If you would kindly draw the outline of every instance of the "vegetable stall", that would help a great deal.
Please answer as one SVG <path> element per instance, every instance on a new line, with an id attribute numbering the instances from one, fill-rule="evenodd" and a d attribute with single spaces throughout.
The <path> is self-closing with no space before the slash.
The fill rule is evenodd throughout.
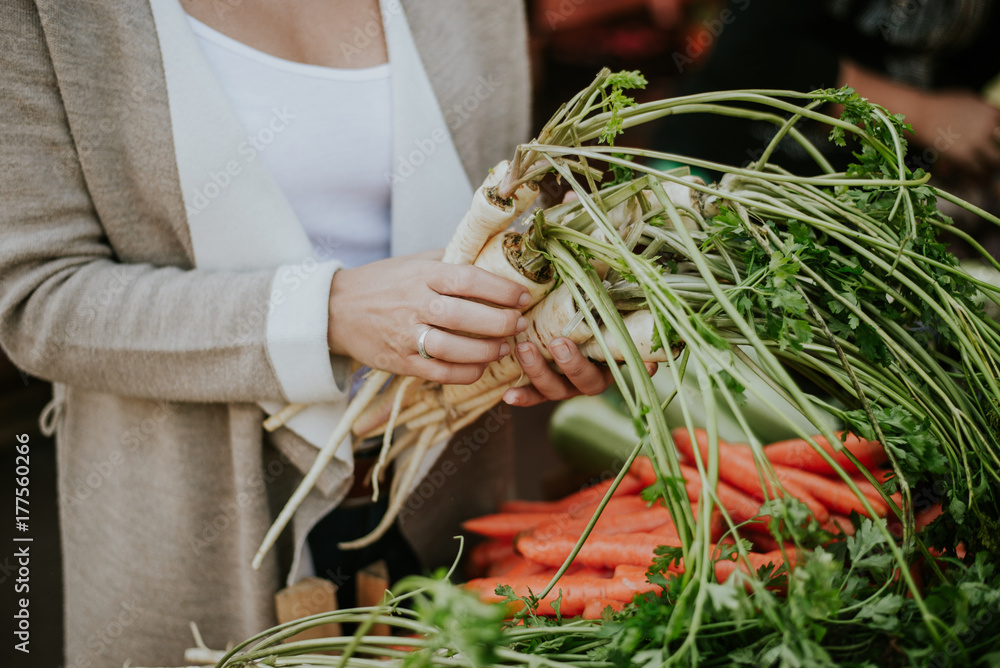
<path id="1" fill-rule="evenodd" d="M 937 210 L 937 201 L 949 201 L 998 226 L 999 219 L 928 183 L 929 175 L 906 165 L 905 121 L 850 90 L 717 92 L 635 104 L 626 91 L 645 84 L 640 74 L 604 72 L 553 115 L 540 134 L 487 176 L 446 255 L 446 261 L 475 264 L 528 285 L 537 302 L 526 310 L 527 336 L 543 345 L 554 336 L 570 336 L 595 360 L 608 360 L 616 379 L 616 421 L 629 427 L 614 476 L 558 502 L 512 502 L 496 515 L 469 521 L 466 535 L 486 537 L 473 548 L 463 542 L 464 569 L 396 583 L 382 605 L 327 613 L 284 625 L 248 640 L 219 658 L 218 666 L 602 666 L 717 665 L 808 666 L 999 665 L 1000 656 L 1000 324 L 987 313 L 1000 304 L 1000 283 L 966 271 L 938 238 L 944 230 L 963 238 L 993 271 L 1000 265 Z M 523 379 L 513 355 L 495 364 L 471 387 L 444 387 L 374 371 L 354 400 L 327 453 L 347 435 L 384 437 L 382 456 L 371 476 L 406 451 L 411 455 L 389 489 L 390 513 L 370 541 L 392 521 L 430 444 L 476 419 Z M 626 129 L 671 114 L 707 113 L 772 122 L 779 131 L 756 162 L 741 168 L 624 146 Z M 857 159 L 847 172 L 837 173 L 796 127 L 803 119 L 827 125 L 831 141 L 850 147 Z M 791 174 L 769 159 L 779 140 L 796 140 L 815 161 L 815 174 Z M 551 173 L 572 189 L 575 199 L 532 210 L 540 179 Z M 354 636 L 285 642 L 301 630 L 333 621 L 357 624 Z M 325 463 L 323 456 L 274 525 L 257 558 L 270 547 Z M 789 435 L 775 444 L 757 433 L 755 410 Z M 712 185 L 690 175 L 688 166 L 724 174 Z M 393 636 L 369 635 L 374 624 L 389 625 Z M 646 369 L 649 360 L 661 363 L 656 384 Z"/>

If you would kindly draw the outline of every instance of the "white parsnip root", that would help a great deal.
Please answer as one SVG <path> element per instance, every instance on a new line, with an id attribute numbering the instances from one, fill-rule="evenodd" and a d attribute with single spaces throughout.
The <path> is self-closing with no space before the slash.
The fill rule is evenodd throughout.
<path id="1" fill-rule="evenodd" d="M 510 226 L 522 212 L 531 206 L 539 192 L 537 187 L 524 184 L 517 189 L 509 201 L 502 201 L 497 191 L 497 186 L 506 174 L 509 167 L 508 161 L 503 161 L 494 168 L 474 195 L 471 205 L 446 248 L 442 262 L 453 264 L 472 264 L 490 239 Z"/>
<path id="2" fill-rule="evenodd" d="M 272 432 L 283 426 L 293 417 L 309 406 L 306 404 L 297 403 L 287 405 L 278 412 L 272 415 L 265 420 L 263 424 L 265 431 Z"/>
<path id="3" fill-rule="evenodd" d="M 643 361 L 650 362 L 664 362 L 676 358 L 680 350 L 673 350 L 666 346 L 660 347 L 654 351 L 655 331 L 655 325 L 653 315 L 647 310 L 638 310 L 623 316 L 623 321 Z M 620 341 L 602 326 L 603 337 L 614 361 L 623 361 L 624 357 L 623 349 Z M 593 339 L 581 346 L 580 350 L 585 356 L 598 361 L 605 361 L 605 353 Z"/>
<path id="4" fill-rule="evenodd" d="M 373 543 L 387 531 L 402 508 L 407 492 L 415 481 L 416 475 L 424 456 L 433 443 L 440 427 L 436 424 L 423 427 L 414 450 L 404 472 L 394 479 L 389 507 L 376 529 L 366 536 L 353 541 L 343 542 L 338 546 L 342 549 L 359 549 Z"/>
<path id="5" fill-rule="evenodd" d="M 373 371 L 365 384 L 350 403 L 343 417 L 323 448 L 319 452 L 313 464 L 266 534 L 252 561 L 252 566 L 257 569 L 281 532 L 290 521 L 295 512 L 312 489 L 322 472 L 332 459 L 342 440 L 348 436 L 353 422 L 376 394 L 381 386 L 389 379 L 390 374 L 382 371 Z"/>
<path id="6" fill-rule="evenodd" d="M 507 258 L 510 246 L 515 245 L 520 238 L 517 233 L 498 233 L 488 241 L 474 262 L 474 266 L 484 269 L 521 285 L 527 289 L 531 298 L 531 305 L 538 303 L 552 288 L 555 279 L 549 278 L 529 277 L 511 263 Z"/>

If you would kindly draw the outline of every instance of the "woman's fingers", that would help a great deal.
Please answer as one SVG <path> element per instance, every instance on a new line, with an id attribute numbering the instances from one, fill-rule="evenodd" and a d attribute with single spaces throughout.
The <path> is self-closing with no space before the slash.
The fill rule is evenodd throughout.
<path id="1" fill-rule="evenodd" d="M 437 260 L 443 251 L 435 250 L 411 256 L 396 257 L 353 268 L 342 269 L 335 274 L 330 289 L 327 339 L 331 353 L 351 357 L 366 365 L 396 374 L 413 375 L 433 381 L 451 384 L 471 383 L 480 377 L 486 365 L 511 351 L 503 339 L 525 330 L 527 323 L 519 311 L 531 300 L 527 289 L 517 283 L 472 266 L 445 265 Z M 426 359 L 418 354 L 418 343 L 424 333 L 424 353 L 437 359 Z"/>
<path id="2" fill-rule="evenodd" d="M 528 325 L 527 321 L 517 309 L 501 309 L 455 297 L 440 296 L 432 299 L 423 317 L 425 323 L 432 326 L 485 337 L 509 337 L 524 331 Z"/>
<path id="3" fill-rule="evenodd" d="M 510 308 L 524 309 L 530 302 L 531 298 L 526 288 L 512 281 L 475 266 L 439 264 L 436 271 L 427 280 L 427 286 L 439 294 L 468 299 L 475 299 Z"/>
<path id="4" fill-rule="evenodd" d="M 465 364 L 486 364 L 502 358 L 510 353 L 510 344 L 503 339 L 493 338 L 476 338 L 455 334 L 432 326 L 424 337 L 424 349 L 427 354 L 436 359 L 446 362 Z"/>
<path id="5" fill-rule="evenodd" d="M 523 342 L 516 347 L 516 354 L 526 377 L 531 381 L 531 387 L 510 389 L 504 396 L 504 401 L 513 405 L 526 406 L 548 400 L 560 400 L 583 394 L 598 394 L 606 389 L 611 383 L 610 371 L 595 364 L 583 356 L 573 342 L 564 338 L 557 338 L 549 345 L 549 351 L 559 368 L 566 375 L 561 375 L 551 367 L 534 344 Z"/>
<path id="6" fill-rule="evenodd" d="M 482 376 L 487 364 L 458 364 L 436 359 L 426 360 L 415 354 L 414 359 L 409 362 L 405 373 L 437 383 L 455 385 L 465 385 L 474 383 Z"/>
<path id="7" fill-rule="evenodd" d="M 512 388 L 504 393 L 502 400 L 507 404 L 513 406 L 528 407 L 543 403 L 548 401 L 547 397 L 543 396 L 539 391 L 532 386 L 524 386 L 526 387 Z"/>
<path id="8" fill-rule="evenodd" d="M 526 377 L 531 381 L 531 385 L 543 396 L 550 400 L 560 400 L 576 395 L 568 381 L 552 369 L 535 344 L 528 342 L 520 342 L 515 349 L 518 360 Z"/>
<path id="9" fill-rule="evenodd" d="M 610 370 L 606 367 L 600 367 L 582 355 L 576 345 L 569 339 L 562 337 L 553 340 L 549 345 L 549 351 L 558 366 L 565 376 L 566 380 L 580 393 L 590 395 L 595 395 L 604 391 L 611 384 L 611 377 Z"/>
<path id="10" fill-rule="evenodd" d="M 605 366 L 596 364 L 581 354 L 577 346 L 570 339 L 558 338 L 549 343 L 549 352 L 564 375 L 560 375 L 540 354 L 537 347 L 530 343 L 519 343 L 515 350 L 525 376 L 531 380 L 532 385 L 510 389 L 503 395 L 503 401 L 511 405 L 526 407 L 552 400 L 561 400 L 582 394 L 596 395 L 608 388 L 613 381 L 611 370 Z M 646 362 L 645 367 L 651 377 L 659 366 L 654 362 Z"/>

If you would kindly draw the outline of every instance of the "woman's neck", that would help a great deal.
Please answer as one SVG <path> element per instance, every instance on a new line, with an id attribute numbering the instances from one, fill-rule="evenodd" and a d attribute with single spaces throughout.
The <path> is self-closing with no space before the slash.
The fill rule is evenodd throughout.
<path id="1" fill-rule="evenodd" d="M 340 69 L 372 67 L 388 61 L 378 0 L 285 0 L 278 2 L 263 0 L 181 0 L 184 10 L 194 18 L 219 32 L 248 46 L 277 57 L 297 62 Z"/>

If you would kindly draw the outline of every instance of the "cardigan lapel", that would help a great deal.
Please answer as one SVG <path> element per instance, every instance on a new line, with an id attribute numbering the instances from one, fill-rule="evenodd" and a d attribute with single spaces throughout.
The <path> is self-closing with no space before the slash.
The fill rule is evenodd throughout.
<path id="1" fill-rule="evenodd" d="M 253 147 L 197 45 L 177 0 L 78 0 L 74 2 L 39 1 L 39 8 L 53 54 L 71 124 L 90 189 L 106 191 L 126 168 L 133 180 L 157 185 L 146 189 L 148 209 L 140 212 L 114 211 L 115 198 L 94 197 L 99 216 L 105 220 L 141 215 L 153 216 L 173 231 L 170 241 L 181 246 L 167 249 L 167 257 L 121 258 L 211 269 L 247 269 L 301 261 L 312 256 L 308 241 L 291 208 L 260 160 L 249 159 Z M 437 36 L 426 11 L 410 24 L 399 0 L 383 0 L 383 18 L 393 72 L 393 172 L 384 176 L 392 182 L 392 252 L 401 254 L 444 246 L 471 199 L 472 189 L 441 108 L 455 100 L 437 101 L 427 71 L 442 72 L 442 60 L 452 56 L 433 47 Z M 178 57 L 168 73 L 162 61 L 163 53 Z M 185 104 L 181 97 L 186 92 L 196 104 Z M 141 33 L 149 39 L 135 39 L 133 33 Z"/>
<path id="2" fill-rule="evenodd" d="M 314 256 L 311 244 L 287 200 L 258 156 L 288 120 L 281 109 L 275 109 L 267 127 L 252 129 L 248 135 L 206 59 L 177 0 L 151 0 L 164 64 L 178 169 L 197 267 L 212 270 L 247 270 L 302 262 Z"/>
<path id="3" fill-rule="evenodd" d="M 316 267 L 312 245 L 289 203 L 259 157 L 259 150 L 266 150 L 266 145 L 252 143 L 264 140 L 263 129 L 249 140 L 241 122 L 200 48 L 178 0 L 151 0 L 160 43 L 169 97 L 177 161 L 197 267 L 212 270 L 241 270 L 297 264 L 305 274 Z M 340 403 L 313 405 L 286 425 L 317 448 L 323 445 L 341 417 L 344 406 Z M 340 479 L 350 476 L 353 468 L 349 439 L 343 440 L 335 455 Z M 279 403 L 262 402 L 260 406 L 271 415 L 282 408 Z M 300 465 L 305 462 L 283 446 L 284 453 Z M 279 109 L 272 120 L 282 122 Z"/>
<path id="4" fill-rule="evenodd" d="M 382 0 L 382 18 L 392 73 L 393 117 L 393 145 L 392 172 L 385 175 L 392 185 L 392 253 L 396 255 L 444 247 L 448 243 L 455 226 L 467 210 L 473 191 L 423 63 L 422 57 L 433 57 L 435 49 L 429 48 L 419 51 L 414 36 L 425 32 L 410 24 L 399 0 Z"/>

